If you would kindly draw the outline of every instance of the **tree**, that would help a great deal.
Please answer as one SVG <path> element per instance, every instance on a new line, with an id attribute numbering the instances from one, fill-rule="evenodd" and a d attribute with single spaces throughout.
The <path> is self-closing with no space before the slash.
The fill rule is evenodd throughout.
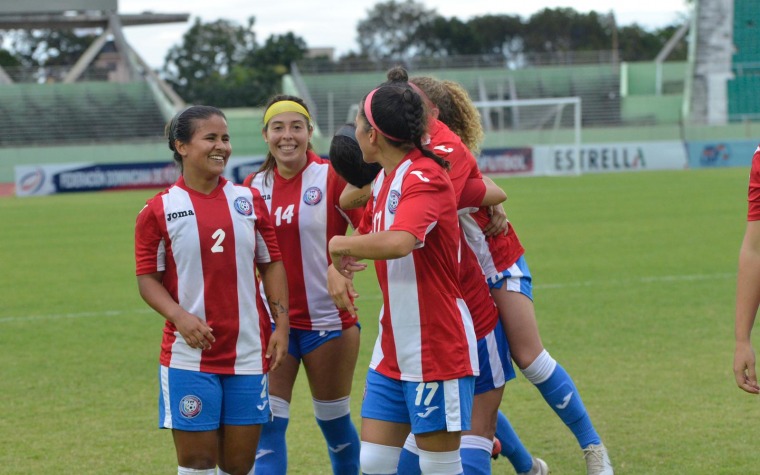
<path id="1" fill-rule="evenodd" d="M 433 20 L 422 25 L 416 30 L 410 39 L 410 46 L 414 47 L 417 55 L 437 57 L 456 55 L 471 55 L 480 53 L 479 46 L 476 38 L 468 25 L 456 18 L 447 19 L 437 15 Z"/>
<path id="2" fill-rule="evenodd" d="M 381 59 L 403 59 L 414 55 L 416 51 L 414 41 L 415 35 L 419 29 L 431 23 L 438 16 L 435 9 L 426 9 L 424 5 L 413 0 L 407 0 L 400 2 L 391 0 L 376 4 L 368 13 L 368 17 L 357 24 L 358 41 L 360 48 L 360 54 L 374 60 Z"/>
<path id="3" fill-rule="evenodd" d="M 506 58 L 511 58 L 519 54 L 523 48 L 523 38 L 525 26 L 519 16 L 501 15 L 486 15 L 472 18 L 467 24 L 469 29 L 476 39 L 481 54 L 503 54 Z"/>
<path id="4" fill-rule="evenodd" d="M 282 74 L 287 73 L 290 69 L 290 64 L 303 58 L 308 48 L 304 40 L 290 32 L 283 35 L 273 35 L 268 38 L 263 46 L 250 52 L 244 63 L 252 67 L 268 67 L 277 69 Z"/>
<path id="5" fill-rule="evenodd" d="M 593 11 L 587 14 L 580 13 L 571 8 L 560 8 L 552 9 L 546 8 L 531 16 L 525 26 L 523 38 L 526 52 L 546 53 L 553 52 L 566 52 L 584 50 L 607 50 L 611 48 L 611 34 L 605 27 L 599 14 Z"/>
<path id="6" fill-rule="evenodd" d="M 249 18 L 247 27 L 243 27 L 230 21 L 221 19 L 210 23 L 202 23 L 200 19 L 196 17 L 195 24 L 184 34 L 182 43 L 171 48 L 165 58 L 164 71 L 170 81 L 187 93 L 191 93 L 191 79 L 197 81 L 229 73 L 234 65 L 239 63 L 255 46 L 255 35 L 253 31 L 254 18 Z"/>
<path id="7" fill-rule="evenodd" d="M 306 44 L 303 39 L 291 33 L 270 36 L 262 47 L 257 44 L 254 29 L 255 18 L 250 17 L 245 27 L 225 19 L 203 24 L 198 18 L 183 37 L 182 43 L 171 48 L 166 57 L 163 70 L 167 80 L 186 102 L 208 104 L 220 107 L 241 107 L 262 105 L 276 90 L 282 76 L 289 72 L 291 62 L 302 58 L 306 51 Z"/>

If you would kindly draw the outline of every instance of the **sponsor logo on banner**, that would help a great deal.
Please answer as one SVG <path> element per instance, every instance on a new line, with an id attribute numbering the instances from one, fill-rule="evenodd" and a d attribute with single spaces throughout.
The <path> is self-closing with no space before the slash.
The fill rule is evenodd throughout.
<path id="1" fill-rule="evenodd" d="M 234 183 L 241 185 L 247 176 L 258 171 L 264 161 L 264 157 L 253 157 L 251 158 L 232 158 L 229 160 L 225 169 L 224 175 Z"/>
<path id="2" fill-rule="evenodd" d="M 719 144 L 710 144 L 704 146 L 700 155 L 700 166 L 719 166 L 728 162 L 731 158 L 731 149 L 727 144 L 721 143 Z"/>
<path id="3" fill-rule="evenodd" d="M 531 173 L 534 168 L 533 152 L 532 148 L 505 148 L 501 149 L 491 149 L 483 150 L 478 160 L 478 165 L 482 173 L 489 174 L 512 174 Z"/>
<path id="4" fill-rule="evenodd" d="M 56 192 L 73 192 L 107 190 L 124 189 L 138 189 L 168 187 L 176 181 L 179 175 L 179 169 L 173 163 L 160 162 L 156 163 L 143 163 L 98 165 L 62 171 L 53 175 L 52 179 Z"/>
<path id="5" fill-rule="evenodd" d="M 585 171 L 603 171 L 647 169 L 647 164 L 643 147 L 619 146 L 611 145 L 591 147 L 587 146 L 580 147 L 580 161 L 581 169 Z M 575 170 L 576 164 L 575 149 L 570 147 L 563 147 L 554 151 L 554 169 L 558 172 L 569 172 Z"/>
<path id="6" fill-rule="evenodd" d="M 45 181 L 45 174 L 42 168 L 37 168 L 31 172 L 24 175 L 19 179 L 19 194 L 26 195 L 34 195 L 41 189 Z"/>

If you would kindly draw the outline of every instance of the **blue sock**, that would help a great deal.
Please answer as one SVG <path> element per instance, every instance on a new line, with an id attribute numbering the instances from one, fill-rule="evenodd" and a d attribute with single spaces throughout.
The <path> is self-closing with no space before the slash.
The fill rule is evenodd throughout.
<path id="1" fill-rule="evenodd" d="M 356 429 L 351 420 L 350 415 L 347 414 L 337 419 L 327 421 L 318 419 L 317 422 L 327 442 L 329 455 L 333 469 L 334 475 L 356 475 L 359 471 L 360 441 Z"/>
<path id="2" fill-rule="evenodd" d="M 401 452 L 398 464 L 398 475 L 421 475 L 421 470 L 419 464 L 419 456 L 417 450 L 416 441 L 412 433 L 408 435 L 403 448 Z"/>
<path id="3" fill-rule="evenodd" d="M 508 459 L 517 473 L 523 473 L 531 470 L 533 462 L 532 456 L 523 444 L 516 433 L 505 415 L 500 411 L 498 411 L 497 419 L 496 436 L 502 444 L 502 449 L 500 453 Z"/>
<path id="4" fill-rule="evenodd" d="M 479 436 L 467 435 L 463 435 L 460 447 L 460 455 L 464 473 L 468 475 L 491 475 L 491 461 L 492 441 Z"/>
<path id="5" fill-rule="evenodd" d="M 254 475 L 285 475 L 287 472 L 287 449 L 285 436 L 289 418 L 284 418 L 275 416 L 273 420 L 263 425 L 260 439 L 257 447 L 256 458 L 254 466 Z"/>
<path id="6" fill-rule="evenodd" d="M 574 434 L 580 446 L 584 448 L 591 444 L 600 444 L 601 440 L 593 425 L 577 390 L 571 378 L 561 365 L 551 358 L 545 349 L 523 372 L 528 379 L 534 383 L 546 401 Z"/>
<path id="7" fill-rule="evenodd" d="M 332 401 L 323 401 L 313 400 L 316 420 L 326 440 L 334 475 L 356 475 L 360 468 L 360 442 L 358 434 L 350 416 L 350 397 L 344 398 Z"/>

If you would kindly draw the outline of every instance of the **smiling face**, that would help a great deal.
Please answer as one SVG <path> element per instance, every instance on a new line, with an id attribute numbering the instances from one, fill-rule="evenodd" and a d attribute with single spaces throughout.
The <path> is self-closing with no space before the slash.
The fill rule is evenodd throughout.
<path id="1" fill-rule="evenodd" d="M 312 135 L 312 131 L 305 116 L 297 112 L 284 112 L 271 118 L 262 133 L 271 154 L 275 159 L 279 170 L 283 176 L 296 173 L 305 166 L 308 146 Z"/>
<path id="2" fill-rule="evenodd" d="M 195 119 L 193 134 L 189 142 L 177 141 L 177 151 L 182 156 L 183 174 L 186 182 L 212 181 L 217 179 L 223 172 L 232 150 L 228 128 L 226 120 L 218 115 L 212 115 L 205 119 Z"/>

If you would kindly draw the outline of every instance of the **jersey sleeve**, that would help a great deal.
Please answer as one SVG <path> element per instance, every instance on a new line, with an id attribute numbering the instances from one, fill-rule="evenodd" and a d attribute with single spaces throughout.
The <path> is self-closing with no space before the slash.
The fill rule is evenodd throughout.
<path id="1" fill-rule="evenodd" d="M 347 185 L 347 183 L 334 169 L 330 163 L 328 174 L 328 181 L 329 191 L 331 194 L 331 201 L 335 206 L 337 210 L 344 218 L 353 229 L 358 229 L 363 215 L 363 207 L 348 210 L 341 208 L 339 205 L 341 195 Z"/>
<path id="2" fill-rule="evenodd" d="M 153 202 L 150 200 L 137 216 L 135 230 L 135 245 L 136 275 L 142 275 L 165 271 L 165 243 L 157 220 L 156 215 L 153 211 Z"/>
<path id="3" fill-rule="evenodd" d="M 256 225 L 255 229 L 256 235 L 256 244 L 255 259 L 257 263 L 267 263 L 282 260 L 276 235 L 266 204 L 257 189 L 251 187 L 253 204 L 256 217 Z"/>
<path id="4" fill-rule="evenodd" d="M 452 190 L 444 171 L 436 172 L 429 169 L 411 171 L 404 179 L 401 196 L 395 215 L 395 219 L 389 230 L 406 231 L 415 236 L 420 243 L 424 243 L 426 235 L 434 228 L 441 212 L 442 194 L 451 194 Z"/>
<path id="5" fill-rule="evenodd" d="M 748 194 L 748 210 L 747 221 L 756 221 L 760 220 L 760 145 L 754 153 L 750 174 Z"/>
<path id="6" fill-rule="evenodd" d="M 486 185 L 482 178 L 471 178 L 466 181 L 457 205 L 458 211 L 469 213 L 476 211 L 481 205 L 486 193 Z"/>

